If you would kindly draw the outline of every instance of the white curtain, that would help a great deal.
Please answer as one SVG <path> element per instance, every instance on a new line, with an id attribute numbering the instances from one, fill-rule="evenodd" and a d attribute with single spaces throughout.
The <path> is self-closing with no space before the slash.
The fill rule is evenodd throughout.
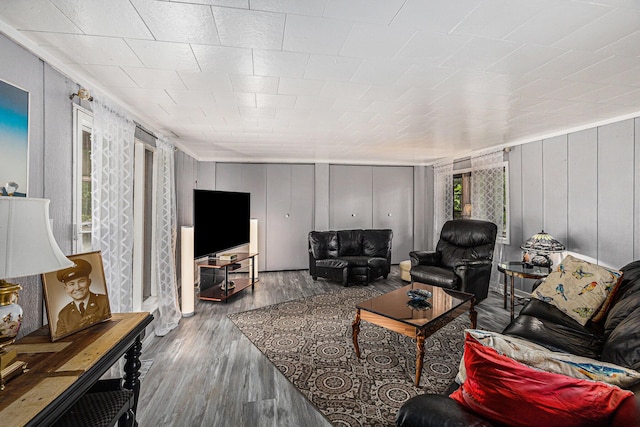
<path id="1" fill-rule="evenodd" d="M 181 315 L 179 306 L 175 265 L 177 226 L 176 228 L 176 205 L 174 155 L 174 145 L 161 136 L 156 142 L 156 166 L 154 170 L 155 194 L 155 235 L 152 262 L 152 275 L 158 293 L 159 315 L 154 333 L 159 336 L 164 336 L 178 325 Z"/>
<path id="2" fill-rule="evenodd" d="M 95 99 L 92 104 L 93 112 L 92 152 L 91 156 L 92 176 L 91 182 L 92 204 L 92 248 L 102 252 L 103 263 L 111 310 L 113 312 L 130 312 L 132 308 L 132 273 L 133 231 L 133 189 L 134 141 L 135 125 L 133 121 L 99 100 Z"/>
<path id="3" fill-rule="evenodd" d="M 434 218 L 433 241 L 433 249 L 435 250 L 440 234 L 442 227 L 446 221 L 453 218 L 453 161 L 445 164 L 441 164 L 434 166 Z"/>
<path id="4" fill-rule="evenodd" d="M 472 218 L 486 220 L 495 223 L 498 228 L 498 236 L 502 236 L 504 229 L 503 225 L 504 207 L 504 177 L 503 150 L 498 151 L 471 157 L 472 172 L 471 175 L 471 192 Z"/>
<path id="5" fill-rule="evenodd" d="M 504 226 L 504 168 L 503 151 L 500 150 L 471 157 L 472 172 L 471 179 L 471 192 L 472 218 L 486 220 L 495 223 L 498 229 L 497 237 L 503 236 Z M 492 272 L 490 283 L 494 287 L 499 285 L 500 276 L 495 265 L 499 262 L 503 249 L 503 242 L 498 240 L 494 251 Z"/>

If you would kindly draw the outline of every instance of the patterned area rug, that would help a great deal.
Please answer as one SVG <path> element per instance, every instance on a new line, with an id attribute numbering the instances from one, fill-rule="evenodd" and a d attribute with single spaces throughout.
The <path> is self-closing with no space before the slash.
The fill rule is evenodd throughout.
<path id="1" fill-rule="evenodd" d="M 334 292 L 282 303 L 259 309 L 228 315 L 231 320 L 334 426 L 393 426 L 398 408 L 411 397 L 423 393 L 441 393 L 451 382 L 457 373 L 463 346 L 463 330 L 469 326 L 467 316 L 460 316 L 439 330 L 425 341 L 425 356 L 420 388 L 414 386 L 416 347 L 415 340 L 363 321 L 358 339 L 362 358 L 357 360 L 353 346 L 351 324 L 355 317 L 355 304 L 381 294 L 369 288 L 355 287 Z"/>

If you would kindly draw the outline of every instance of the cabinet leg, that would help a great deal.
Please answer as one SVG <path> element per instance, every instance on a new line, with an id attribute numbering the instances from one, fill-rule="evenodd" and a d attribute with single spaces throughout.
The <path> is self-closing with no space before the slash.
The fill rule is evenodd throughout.
<path id="1" fill-rule="evenodd" d="M 135 419 L 135 413 L 136 413 L 140 390 L 140 379 L 139 381 L 141 363 L 139 358 L 141 354 L 142 345 L 140 337 L 139 335 L 133 344 L 125 354 L 124 379 L 124 388 L 134 391 L 134 403 L 133 407 L 134 419 L 134 425 L 138 425 Z"/>

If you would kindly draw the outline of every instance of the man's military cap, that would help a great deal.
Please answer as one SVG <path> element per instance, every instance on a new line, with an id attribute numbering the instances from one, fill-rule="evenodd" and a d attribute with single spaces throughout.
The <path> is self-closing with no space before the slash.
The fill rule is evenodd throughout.
<path id="1" fill-rule="evenodd" d="M 65 283 L 68 281 L 73 280 L 79 277 L 88 277 L 91 272 L 92 268 L 90 264 L 86 261 L 82 259 L 77 259 L 72 267 L 61 270 L 57 272 L 57 279 L 61 282 Z"/>

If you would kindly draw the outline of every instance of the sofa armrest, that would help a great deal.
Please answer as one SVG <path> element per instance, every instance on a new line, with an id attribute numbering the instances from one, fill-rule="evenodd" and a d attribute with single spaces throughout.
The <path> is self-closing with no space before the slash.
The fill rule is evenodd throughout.
<path id="1" fill-rule="evenodd" d="M 410 255 L 411 263 L 412 266 L 425 265 L 431 265 L 435 266 L 440 265 L 441 261 L 441 257 L 440 253 L 436 252 L 424 251 L 411 251 L 409 255 Z"/>
<path id="2" fill-rule="evenodd" d="M 399 427 L 430 427 L 453 426 L 472 426 L 477 427 L 494 426 L 490 422 L 462 408 L 458 403 L 446 396 L 434 394 L 424 394 L 413 397 L 403 404 L 396 416 L 396 425 Z"/>

